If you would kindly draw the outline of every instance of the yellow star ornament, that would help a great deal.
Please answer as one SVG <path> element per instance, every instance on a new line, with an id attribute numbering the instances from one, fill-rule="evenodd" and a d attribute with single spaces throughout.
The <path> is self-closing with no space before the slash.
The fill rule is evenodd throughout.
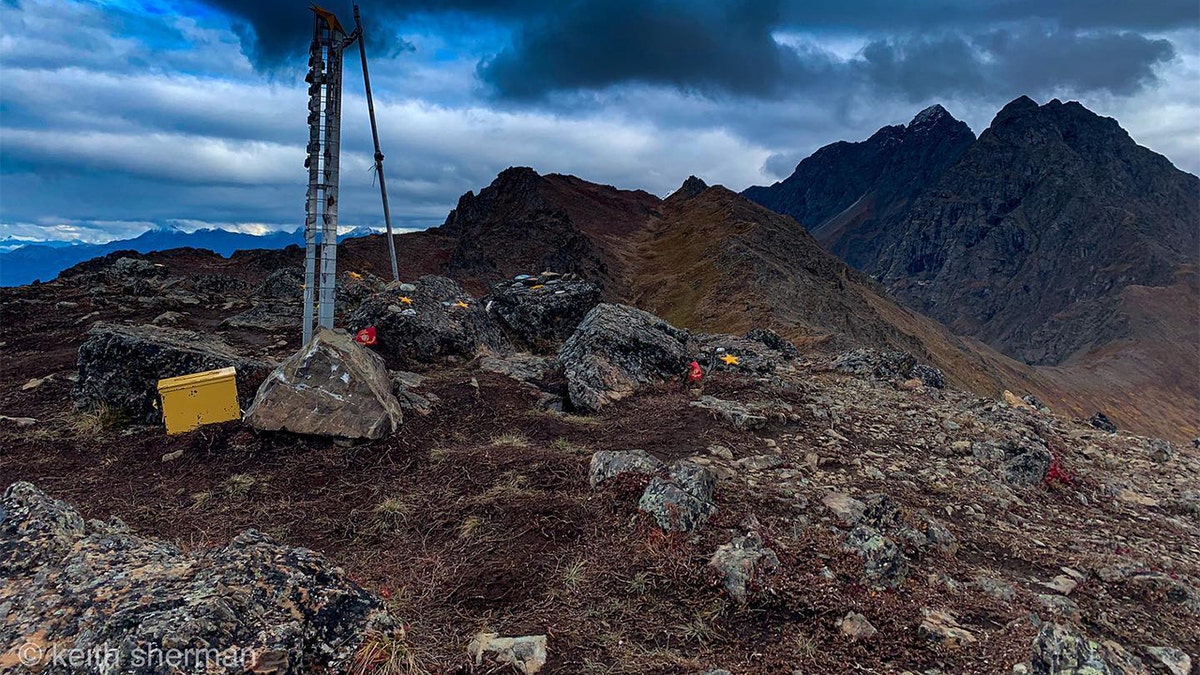
<path id="1" fill-rule="evenodd" d="M 731 354 L 727 353 L 720 357 L 720 360 L 727 365 L 737 365 L 741 362 L 739 358 Z"/>
<path id="2" fill-rule="evenodd" d="M 406 296 L 399 296 L 399 302 L 406 305 L 410 305 L 413 303 L 412 299 Z"/>
<path id="3" fill-rule="evenodd" d="M 454 307 L 463 308 L 467 308 L 470 306 L 469 305 L 461 300 L 460 300 L 453 304 Z"/>

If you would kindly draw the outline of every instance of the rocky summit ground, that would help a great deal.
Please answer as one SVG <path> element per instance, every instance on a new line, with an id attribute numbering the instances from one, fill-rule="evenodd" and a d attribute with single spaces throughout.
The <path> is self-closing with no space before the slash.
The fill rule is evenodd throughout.
<path id="1" fill-rule="evenodd" d="M 0 670 L 19 672 L 96 672 L 20 661 L 21 646 L 170 643 L 250 652 L 255 672 L 832 673 L 1188 673 L 1200 651 L 1200 449 L 1103 429 L 1104 421 L 1063 418 L 1022 399 L 993 400 L 945 387 L 939 372 L 900 353 L 795 347 L 768 331 L 735 336 L 692 333 L 581 290 L 588 311 L 535 299 L 573 281 L 492 288 L 493 305 L 507 308 L 500 322 L 482 300 L 431 276 L 403 288 L 368 279 L 360 294 L 348 278 L 340 321 L 388 319 L 393 343 L 379 342 L 369 368 L 387 368 L 404 417 L 396 431 L 370 442 L 258 430 L 236 420 L 168 437 L 150 410 L 131 417 L 93 397 L 142 401 L 117 384 L 151 376 L 133 366 L 171 369 L 233 352 L 253 372 L 290 357 L 299 347 L 295 329 L 268 321 L 294 309 L 271 290 L 281 281 L 243 266 L 217 274 L 190 271 L 186 251 L 164 265 L 109 260 L 50 284 L 4 290 L 0 339 L 0 485 L 11 485 L 0 503 Z M 213 342 L 202 356 L 169 349 L 155 334 L 190 330 Z M 706 372 L 699 382 L 686 381 L 690 358 Z M 272 302 L 254 321 L 227 321 Z"/>

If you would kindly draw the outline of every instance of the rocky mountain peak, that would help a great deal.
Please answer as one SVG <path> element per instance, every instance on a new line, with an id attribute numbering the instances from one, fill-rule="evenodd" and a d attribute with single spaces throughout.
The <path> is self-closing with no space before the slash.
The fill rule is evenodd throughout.
<path id="1" fill-rule="evenodd" d="M 709 188 L 708 184 L 703 180 L 691 174 L 677 190 L 670 195 L 670 198 L 679 198 L 686 199 L 694 197 L 700 194 Z"/>
<path id="2" fill-rule="evenodd" d="M 1023 95 L 1003 106 L 993 120 L 992 125 L 993 127 L 1004 120 L 1027 111 L 1035 111 L 1039 109 L 1039 105 L 1034 100 L 1027 96 Z"/>
<path id="3" fill-rule="evenodd" d="M 933 126 L 944 121 L 957 121 L 941 104 L 935 104 L 922 110 L 914 116 L 907 126 L 909 130 L 919 127 Z"/>

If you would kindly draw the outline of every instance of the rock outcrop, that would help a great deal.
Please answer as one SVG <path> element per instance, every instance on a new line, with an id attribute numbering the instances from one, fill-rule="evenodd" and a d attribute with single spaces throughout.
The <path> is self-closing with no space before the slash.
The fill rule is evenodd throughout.
<path id="1" fill-rule="evenodd" d="M 386 290 L 367 297 L 347 321 L 347 327 L 354 332 L 373 325 L 377 330 L 377 350 L 388 359 L 390 365 L 405 366 L 430 363 L 450 357 L 470 359 L 482 352 L 501 352 L 510 349 L 508 341 L 477 301 L 468 294 L 454 281 L 444 277 L 424 276 L 409 284 L 390 284 Z"/>
<path id="2" fill-rule="evenodd" d="M 580 410 L 595 411 L 634 392 L 640 387 L 682 375 L 689 360 L 688 333 L 651 314 L 628 306 L 607 303 L 598 305 L 588 313 L 575 332 L 559 350 L 558 359 L 566 371 L 570 402 Z"/>
<path id="3" fill-rule="evenodd" d="M 275 369 L 264 381 L 245 417 L 246 423 L 256 429 L 328 436 L 352 439 L 378 439 L 397 430 L 404 418 L 400 404 L 392 392 L 392 383 L 382 358 L 357 344 L 351 337 L 343 332 L 320 328 L 309 343 Z"/>
<path id="4" fill-rule="evenodd" d="M 254 390 L 275 364 L 242 356 L 217 338 L 190 331 L 175 330 L 151 325 L 133 326 L 97 322 L 88 332 L 88 338 L 78 351 L 78 381 L 75 391 L 76 404 L 84 409 L 101 406 L 139 422 L 154 423 L 162 419 L 158 403 L 157 382 L 161 379 L 232 366 L 236 368 L 240 399 L 244 405 L 252 399 Z"/>
<path id="5" fill-rule="evenodd" d="M 515 342 L 539 353 L 551 353 L 573 333 L 583 319 L 601 300 L 601 288 L 589 282 L 580 280 L 562 280 L 555 275 L 548 278 L 532 278 L 532 283 L 520 281 L 504 282 L 495 285 L 485 300 L 486 309 Z"/>
<path id="6" fill-rule="evenodd" d="M 20 481 L 8 487 L 0 501 L 0 604 L 7 610 L 0 632 L 0 670 L 57 673 L 80 672 L 69 665 L 70 654 L 89 655 L 115 672 L 137 675 L 175 672 L 164 659 L 175 658 L 177 667 L 188 672 L 229 673 L 257 672 L 283 675 L 346 671 L 366 630 L 390 630 L 393 622 L 382 610 L 380 600 L 350 581 L 315 552 L 278 545 L 256 531 L 247 531 L 222 548 L 184 553 L 168 543 L 136 535 L 118 519 L 85 521 L 74 508 Z"/>

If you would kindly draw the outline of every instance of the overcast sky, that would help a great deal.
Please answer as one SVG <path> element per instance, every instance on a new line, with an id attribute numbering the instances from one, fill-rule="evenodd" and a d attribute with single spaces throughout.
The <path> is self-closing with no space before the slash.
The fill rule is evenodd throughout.
<path id="1" fill-rule="evenodd" d="M 1117 118 L 1135 139 L 1195 174 L 1200 170 L 1200 4 L 1193 0 L 555 0 L 363 0 L 373 84 L 396 224 L 415 228 L 439 224 L 461 193 L 485 186 L 506 166 L 518 165 L 666 195 L 690 174 L 737 189 L 777 181 L 817 147 L 839 140 L 862 140 L 882 125 L 904 123 L 925 106 L 939 102 L 979 134 L 1003 104 L 1019 95 L 1078 100 L 1096 112 Z M 120 0 L 116 1 L 0 0 L 0 235 L 97 241 L 132 236 L 154 226 L 295 229 L 303 221 L 306 93 L 302 80 L 312 23 L 307 0 Z M 357 53 L 348 54 L 343 97 L 342 225 L 381 225 L 381 210 L 372 180 L 370 137 Z M 352 21 L 348 5 L 330 2 L 346 24 Z"/>

